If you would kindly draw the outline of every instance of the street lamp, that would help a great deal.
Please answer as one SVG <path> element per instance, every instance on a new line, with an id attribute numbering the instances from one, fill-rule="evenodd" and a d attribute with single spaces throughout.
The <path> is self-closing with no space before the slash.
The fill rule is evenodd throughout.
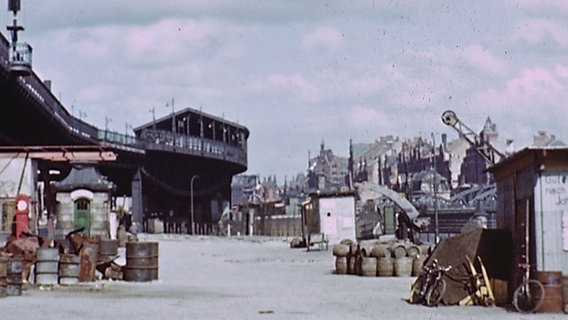
<path id="1" fill-rule="evenodd" d="M 190 224 L 191 234 L 193 235 L 195 231 L 194 228 L 194 199 L 193 201 L 194 194 L 193 187 L 194 181 L 197 177 L 198 179 L 200 175 L 194 174 L 191 179 L 190 182 Z"/>

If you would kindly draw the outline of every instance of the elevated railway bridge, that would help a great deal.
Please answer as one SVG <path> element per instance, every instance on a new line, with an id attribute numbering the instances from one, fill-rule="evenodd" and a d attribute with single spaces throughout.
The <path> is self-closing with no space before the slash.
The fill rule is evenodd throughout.
<path id="1" fill-rule="evenodd" d="M 31 70 L 14 70 L 14 58 L 11 54 L 11 43 L 0 33 L 0 152 L 27 154 L 34 152 L 60 152 L 86 151 L 111 152 L 116 155 L 116 161 L 99 161 L 93 164 L 105 176 L 115 184 L 113 195 L 117 197 L 127 196 L 132 198 L 132 219 L 142 225 L 148 217 L 158 217 L 178 225 L 185 224 L 190 233 L 193 226 L 215 223 L 230 200 L 230 186 L 232 176 L 247 169 L 247 141 L 249 134 L 247 127 L 189 108 L 181 110 L 133 129 L 133 136 L 100 129 L 72 115 L 51 92 L 49 87 Z M 55 161 L 49 158 L 38 157 L 38 181 L 43 181 L 46 187 L 45 210 L 52 214 L 56 204 L 54 194 L 49 190 L 50 182 L 62 180 L 74 165 L 73 161 Z"/>

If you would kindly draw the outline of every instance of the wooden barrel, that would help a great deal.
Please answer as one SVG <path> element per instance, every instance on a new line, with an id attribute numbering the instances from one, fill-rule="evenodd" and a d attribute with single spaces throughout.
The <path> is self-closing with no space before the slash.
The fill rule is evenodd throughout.
<path id="1" fill-rule="evenodd" d="M 419 255 L 420 253 L 420 247 L 416 245 L 412 244 L 406 246 L 406 255 L 409 257 L 413 258 Z"/>
<path id="2" fill-rule="evenodd" d="M 99 259 L 103 261 L 109 260 L 113 258 L 117 255 L 118 251 L 118 240 L 102 239 L 101 239 L 99 243 Z"/>
<path id="3" fill-rule="evenodd" d="M 339 257 L 346 257 L 349 253 L 349 246 L 344 244 L 334 244 L 332 252 L 334 256 Z"/>
<path id="4" fill-rule="evenodd" d="M 406 256 L 407 254 L 405 245 L 401 243 L 396 243 L 392 245 L 391 244 L 390 250 L 395 258 L 401 258 Z"/>
<path id="5" fill-rule="evenodd" d="M 390 257 L 381 257 L 377 259 L 377 275 L 380 276 L 387 276 L 389 277 L 393 276 L 394 272 L 394 259 Z"/>
<path id="6" fill-rule="evenodd" d="M 377 258 L 388 257 L 392 256 L 391 255 L 391 253 L 387 244 L 375 244 L 371 250 L 370 256 Z"/>
<path id="7" fill-rule="evenodd" d="M 424 263 L 428 256 L 426 255 L 417 255 L 416 257 L 415 255 L 412 265 L 412 274 L 413 276 L 417 276 L 421 275 L 423 271 L 423 267 Z"/>
<path id="8" fill-rule="evenodd" d="M 23 259 L 19 258 L 10 258 L 8 262 L 7 273 L 7 296 L 18 296 L 22 295 L 22 283 Z"/>
<path id="9" fill-rule="evenodd" d="M 36 255 L 35 276 L 35 283 L 42 285 L 54 285 L 58 283 L 59 271 L 59 250 L 56 248 L 39 248 Z"/>
<path id="10" fill-rule="evenodd" d="M 338 274 L 346 274 L 347 272 L 347 257 L 343 256 L 337 256 L 335 262 L 335 273 Z"/>
<path id="11" fill-rule="evenodd" d="M 396 258 L 394 261 L 394 275 L 400 277 L 407 277 L 411 276 L 412 272 L 412 263 L 413 259 L 408 257 L 399 257 L 401 258 Z"/>
<path id="12" fill-rule="evenodd" d="M 371 276 L 373 277 L 377 276 L 377 258 L 373 257 L 362 257 L 361 262 L 361 276 Z"/>
<path id="13" fill-rule="evenodd" d="M 535 311 L 546 313 L 562 313 L 564 308 L 563 298 L 562 294 L 562 273 L 555 271 L 537 271 L 536 274 L 536 280 L 542 283 L 544 288 L 544 299 L 542 305 Z"/>
<path id="14" fill-rule="evenodd" d="M 141 282 L 156 280 L 158 279 L 159 246 L 157 242 L 128 242 L 126 245 L 126 264 L 124 274 L 124 281 Z"/>
<path id="15" fill-rule="evenodd" d="M 426 244 L 422 244 L 420 245 L 419 246 L 420 250 L 420 254 L 423 255 L 429 255 L 430 253 L 430 245 Z"/>
<path id="16" fill-rule="evenodd" d="M 0 257 L 0 298 L 3 298 L 7 296 L 7 283 L 8 267 L 8 263 L 9 259 L 6 257 Z"/>
<path id="17" fill-rule="evenodd" d="M 347 273 L 350 274 L 357 274 L 356 265 L 357 256 L 348 256 L 347 259 L 348 266 L 347 267 Z"/>
<path id="18" fill-rule="evenodd" d="M 60 256 L 59 267 L 59 284 L 64 285 L 70 285 L 79 283 L 80 267 L 80 256 L 72 254 L 64 254 Z"/>

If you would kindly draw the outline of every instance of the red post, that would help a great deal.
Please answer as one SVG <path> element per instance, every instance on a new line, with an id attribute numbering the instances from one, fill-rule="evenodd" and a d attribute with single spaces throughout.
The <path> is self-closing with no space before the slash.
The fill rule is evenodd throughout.
<path id="1" fill-rule="evenodd" d="M 22 232 L 28 232 L 29 216 L 28 218 L 29 210 L 29 206 L 30 200 L 29 196 L 22 194 L 18 194 L 15 199 L 15 207 L 16 211 L 15 220 L 14 236 L 19 239 Z"/>

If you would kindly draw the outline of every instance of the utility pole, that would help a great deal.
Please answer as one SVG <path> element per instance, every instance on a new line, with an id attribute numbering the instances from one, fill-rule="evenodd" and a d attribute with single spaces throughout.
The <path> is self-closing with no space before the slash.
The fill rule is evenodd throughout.
<path id="1" fill-rule="evenodd" d="M 435 243 L 436 245 L 439 241 L 439 226 L 438 213 L 437 186 L 437 180 L 436 157 L 436 146 L 435 137 L 434 133 L 432 133 L 433 145 L 434 149 L 432 161 L 432 175 L 433 183 L 434 205 L 435 227 Z"/>

